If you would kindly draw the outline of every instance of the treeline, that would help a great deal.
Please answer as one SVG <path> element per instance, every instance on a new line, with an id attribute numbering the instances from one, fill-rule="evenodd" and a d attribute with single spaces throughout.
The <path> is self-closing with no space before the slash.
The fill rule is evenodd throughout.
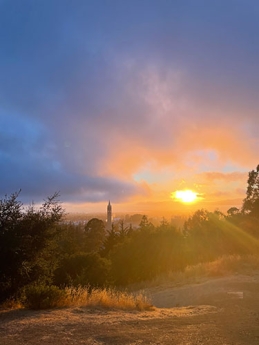
<path id="1" fill-rule="evenodd" d="M 33 206 L 26 209 L 18 199 L 19 193 L 13 194 L 0 201 L 0 297 L 1 301 L 20 294 L 24 287 L 33 285 L 42 286 L 55 286 L 62 288 L 69 286 L 87 286 L 89 290 L 95 287 L 122 286 L 151 279 L 166 272 L 183 270 L 186 266 L 214 260 L 219 257 L 226 254 L 253 254 L 258 253 L 259 223 L 259 165 L 256 170 L 252 170 L 249 174 L 246 197 L 240 210 L 234 207 L 230 208 L 226 215 L 218 211 L 210 212 L 206 210 L 197 210 L 185 223 L 181 230 L 164 221 L 158 226 L 154 226 L 147 217 L 143 216 L 138 229 L 134 230 L 130 227 L 125 227 L 123 220 L 118 226 L 107 233 L 103 221 L 96 218 L 91 219 L 86 225 L 73 223 L 67 224 L 62 222 L 63 210 L 56 194 L 49 198 L 37 209 Z"/>

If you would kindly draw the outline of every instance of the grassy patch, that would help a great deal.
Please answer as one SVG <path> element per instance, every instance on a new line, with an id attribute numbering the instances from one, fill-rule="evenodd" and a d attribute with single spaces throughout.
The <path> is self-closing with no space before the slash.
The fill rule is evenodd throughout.
<path id="1" fill-rule="evenodd" d="M 11 299 L 13 298 L 7 300 L 2 303 L 1 302 L 0 308 L 5 309 L 20 309 L 24 307 L 23 304 L 19 301 L 15 299 Z"/>
<path id="2" fill-rule="evenodd" d="M 41 309 L 45 309 L 67 307 L 89 307 L 93 308 L 98 307 L 111 309 L 130 310 L 152 310 L 153 307 L 147 298 L 143 293 L 130 293 L 107 288 L 102 289 L 94 288 L 89 293 L 89 289 L 82 287 L 75 287 L 60 289 L 56 286 L 34 285 L 24 288 L 20 301 L 8 301 L 1 307 L 8 308 L 25 308 L 38 310 Z"/>
<path id="3" fill-rule="evenodd" d="M 170 272 L 166 274 L 161 275 L 157 277 L 153 280 L 149 282 L 143 282 L 135 285 L 131 287 L 132 290 L 136 290 L 163 285 L 172 284 L 176 286 L 179 285 L 183 285 L 193 283 L 198 283 L 202 281 L 207 278 L 216 277 L 220 277 L 233 274 L 252 274 L 256 271 L 259 271 L 259 255 L 247 255 L 243 256 L 237 255 L 227 255 L 221 257 L 216 260 L 211 262 L 201 263 L 191 266 L 187 266 L 184 271 L 176 272 Z"/>
<path id="4" fill-rule="evenodd" d="M 107 289 L 93 289 L 90 294 L 86 288 L 79 287 L 81 288 L 66 288 L 66 297 L 60 301 L 61 306 L 76 306 L 95 307 L 112 308 L 126 310 L 148 310 L 152 309 L 152 306 L 145 295 L 142 293 L 131 293 L 105 288 Z"/>

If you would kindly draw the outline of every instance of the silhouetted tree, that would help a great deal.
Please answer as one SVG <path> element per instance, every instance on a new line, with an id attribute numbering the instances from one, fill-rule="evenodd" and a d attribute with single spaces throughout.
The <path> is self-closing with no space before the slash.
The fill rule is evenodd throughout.
<path id="1" fill-rule="evenodd" d="M 112 229 L 109 231 L 107 231 L 107 235 L 103 243 L 102 248 L 100 251 L 101 256 L 105 257 L 109 257 L 110 254 L 114 247 L 119 243 L 120 243 L 120 238 L 118 232 L 116 232 L 113 223 L 112 225 Z"/>
<path id="2" fill-rule="evenodd" d="M 72 255 L 64 257 L 60 262 L 59 266 L 56 270 L 54 276 L 54 283 L 59 286 L 84 286 L 99 287 L 103 286 L 107 283 L 109 276 L 109 272 L 110 268 L 109 261 L 104 258 L 101 258 L 99 254 L 95 252 L 89 253 L 76 253 Z"/>
<path id="3" fill-rule="evenodd" d="M 242 223 L 244 220 L 244 214 L 236 207 L 231 207 L 231 208 L 227 210 L 227 215 L 225 217 L 227 221 L 238 226 L 242 225 Z"/>
<path id="4" fill-rule="evenodd" d="M 171 227 L 162 229 L 153 227 L 144 227 L 134 231 L 133 231 L 131 235 L 126 237 L 124 241 L 115 246 L 111 254 L 111 258 L 112 276 L 115 283 L 119 285 L 124 285 L 154 278 L 156 275 L 170 270 L 175 271 L 183 268 L 182 236 L 175 228 Z"/>
<path id="5" fill-rule="evenodd" d="M 143 215 L 140 223 L 139 226 L 141 230 L 149 230 L 154 229 L 154 225 L 151 223 L 146 215 Z"/>
<path id="6" fill-rule="evenodd" d="M 236 207 L 231 207 L 231 208 L 227 210 L 227 215 L 230 217 L 232 217 L 238 214 L 239 213 L 239 209 Z"/>
<path id="7" fill-rule="evenodd" d="M 256 218 L 259 218 L 259 164 L 256 169 L 249 172 L 248 179 L 247 183 L 248 183 L 246 195 L 246 197 L 243 202 L 242 211 L 244 214 L 248 214 Z"/>
<path id="8" fill-rule="evenodd" d="M 209 211 L 202 209 L 199 210 L 197 210 L 189 219 L 185 221 L 184 226 L 184 233 L 187 235 L 194 232 L 193 231 L 199 232 L 197 231 L 202 231 L 207 223 L 208 223 L 209 217 Z"/>
<path id="9" fill-rule="evenodd" d="M 26 209 L 23 208 L 23 204 L 17 200 L 19 193 L 14 193 L 0 201 L 0 294 L 3 299 L 13 294 L 22 286 L 34 280 L 38 279 L 40 273 L 39 258 L 51 239 L 56 235 L 57 229 L 55 226 L 60 220 L 63 214 L 63 210 L 57 198 L 59 193 L 55 193 L 52 197 L 48 197 L 41 207 L 36 210 L 33 205 Z"/>
<path id="10" fill-rule="evenodd" d="M 85 227 L 86 248 L 86 251 L 91 252 L 89 251 L 94 251 L 98 252 L 101 248 L 106 236 L 105 225 L 103 221 L 99 219 L 95 218 L 91 218 L 93 219 L 89 220 Z"/>
<path id="11" fill-rule="evenodd" d="M 59 233 L 57 239 L 56 237 L 56 242 L 58 254 L 60 256 L 64 256 L 65 254 L 69 254 L 69 255 L 73 254 L 77 252 L 84 252 L 85 250 L 85 235 L 84 231 L 85 227 L 82 223 L 76 224 L 72 222 L 68 223 L 63 223 L 59 225 Z"/>

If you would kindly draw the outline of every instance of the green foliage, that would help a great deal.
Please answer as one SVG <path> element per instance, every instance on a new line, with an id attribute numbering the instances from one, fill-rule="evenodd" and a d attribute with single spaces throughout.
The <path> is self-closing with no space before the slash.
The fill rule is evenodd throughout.
<path id="1" fill-rule="evenodd" d="M 241 211 L 239 214 L 239 223 L 247 232 L 256 237 L 259 238 L 259 164 L 256 169 L 249 172 L 248 176 L 247 187 L 246 198 L 244 199 Z"/>
<path id="2" fill-rule="evenodd" d="M 147 230 L 152 230 L 154 227 L 154 225 L 149 221 L 147 216 L 145 215 L 143 215 L 141 221 L 139 225 L 140 229 L 142 230 L 146 229 Z"/>
<path id="3" fill-rule="evenodd" d="M 183 257 L 181 253 L 183 243 L 181 234 L 174 228 L 168 226 L 168 228 L 162 229 L 157 228 L 147 229 L 145 227 L 134 232 L 130 237 L 126 238 L 123 242 L 116 246 L 111 254 L 112 270 L 112 274 L 115 284 L 120 285 L 124 285 L 154 278 L 154 276 L 168 270 L 174 270 L 181 269 L 183 264 Z"/>
<path id="4" fill-rule="evenodd" d="M 24 209 L 22 203 L 16 199 L 20 193 L 16 193 L 0 201 L 0 294 L 1 298 L 7 298 L 16 293 L 19 288 L 39 278 L 39 264 L 38 260 L 46 247 L 56 234 L 56 225 L 63 215 L 63 211 L 57 199 L 57 193 L 47 199 L 40 208 L 36 210 L 32 205 L 28 209 Z"/>
<path id="5" fill-rule="evenodd" d="M 13 194 L 0 201 L 0 297 L 2 301 L 16 295 L 24 286 L 28 286 L 26 294 L 26 303 L 39 308 L 51 306 L 52 296 L 59 293 L 59 288 L 50 286 L 69 287 L 89 286 L 91 288 L 113 285 L 125 285 L 151 279 L 164 273 L 182 271 L 189 265 L 211 262 L 224 255 L 255 255 L 259 249 L 259 165 L 256 170 L 252 170 L 249 174 L 247 192 L 241 211 L 235 207 L 230 208 L 225 216 L 218 211 L 197 210 L 184 224 L 182 231 L 178 231 L 164 219 L 159 226 L 154 226 L 146 216 L 137 215 L 133 216 L 140 221 L 139 227 L 136 231 L 130 227 L 126 227 L 123 221 L 106 233 L 104 222 L 96 218 L 91 219 L 86 225 L 80 224 L 66 224 L 60 222 L 63 211 L 57 199 L 57 194 L 47 199 L 38 210 L 34 206 L 24 209 L 22 203 L 17 200 L 19 193 Z"/>
<path id="6" fill-rule="evenodd" d="M 77 252 L 84 252 L 86 249 L 86 238 L 84 230 L 85 229 L 83 224 L 79 223 L 80 224 L 75 224 L 71 223 L 65 223 L 59 224 L 58 229 L 58 235 L 55 240 L 57 248 L 56 249 L 58 252 L 58 256 L 71 255 Z"/>
<path id="7" fill-rule="evenodd" d="M 104 222 L 102 220 L 95 218 L 93 218 L 86 224 L 85 229 L 85 249 L 87 252 L 94 251 L 98 252 L 100 249 L 104 240 L 106 235 Z"/>
<path id="8" fill-rule="evenodd" d="M 38 285 L 32 285 L 26 286 L 23 290 L 22 296 L 21 299 L 23 304 L 26 308 L 33 309 L 44 309 L 53 308 L 59 306 L 59 302 L 66 294 L 65 290 L 61 290 L 56 286 Z"/>
<path id="9" fill-rule="evenodd" d="M 240 227 L 240 222 L 244 222 L 245 218 L 238 213 L 225 216 L 219 211 L 210 212 L 205 210 L 198 210 L 185 223 L 184 228 L 184 232 L 186 244 L 186 253 L 187 263 L 192 264 L 214 260 L 220 256 L 224 255 L 245 254 L 254 253 L 259 249 L 258 242 L 254 236 L 251 236 L 245 227 Z"/>
<path id="10" fill-rule="evenodd" d="M 101 256 L 108 258 L 109 258 L 111 253 L 115 247 L 119 244 L 124 242 L 127 238 L 130 238 L 133 234 L 133 230 L 131 226 L 129 227 L 125 227 L 123 222 L 122 220 L 119 224 L 119 230 L 118 228 L 116 232 L 114 225 L 112 225 L 112 229 L 106 233 L 108 234 L 105 239 L 103 243 L 102 247 L 100 251 Z"/>
<path id="11" fill-rule="evenodd" d="M 122 242 L 122 240 L 118 232 L 115 231 L 113 225 L 111 231 L 107 231 L 107 235 L 103 243 L 102 250 L 101 248 L 100 254 L 104 257 L 108 257 L 115 246 Z"/>
<path id="12" fill-rule="evenodd" d="M 227 213 L 228 217 L 233 217 L 239 214 L 239 209 L 236 207 L 230 207 L 232 208 L 228 209 Z"/>
<path id="13" fill-rule="evenodd" d="M 109 262 L 105 259 L 100 257 L 99 253 L 92 252 L 90 253 L 76 253 L 72 255 L 65 257 L 60 261 L 59 266 L 55 272 L 54 277 L 54 283 L 59 286 L 85 286 L 98 287 L 105 286 L 108 280 L 110 267 Z"/>
<path id="14" fill-rule="evenodd" d="M 259 218 L 259 164 L 256 169 L 249 172 L 249 175 L 247 183 L 248 183 L 247 189 L 246 196 L 243 203 L 242 212 L 245 214 L 249 214 L 257 218 Z"/>

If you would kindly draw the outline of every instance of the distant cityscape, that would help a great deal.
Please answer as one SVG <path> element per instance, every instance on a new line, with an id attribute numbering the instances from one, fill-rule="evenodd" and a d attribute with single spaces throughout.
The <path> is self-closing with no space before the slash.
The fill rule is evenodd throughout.
<path id="1" fill-rule="evenodd" d="M 65 222 L 77 224 L 87 224 L 88 221 L 93 218 L 97 218 L 101 220 L 105 223 L 107 230 L 111 230 L 112 223 L 117 228 L 122 221 L 124 225 L 126 227 L 132 226 L 130 227 L 134 228 L 138 228 L 142 218 L 145 214 L 144 213 L 124 214 L 123 213 L 117 214 L 113 214 L 113 207 L 110 201 L 109 201 L 107 206 L 107 210 L 102 213 L 70 213 L 65 216 Z M 156 226 L 160 224 L 165 220 L 171 225 L 175 226 L 177 228 L 182 228 L 183 225 L 188 216 L 180 215 L 174 215 L 176 216 L 166 217 L 159 216 L 151 217 L 153 216 L 148 217 L 149 221 Z"/>

